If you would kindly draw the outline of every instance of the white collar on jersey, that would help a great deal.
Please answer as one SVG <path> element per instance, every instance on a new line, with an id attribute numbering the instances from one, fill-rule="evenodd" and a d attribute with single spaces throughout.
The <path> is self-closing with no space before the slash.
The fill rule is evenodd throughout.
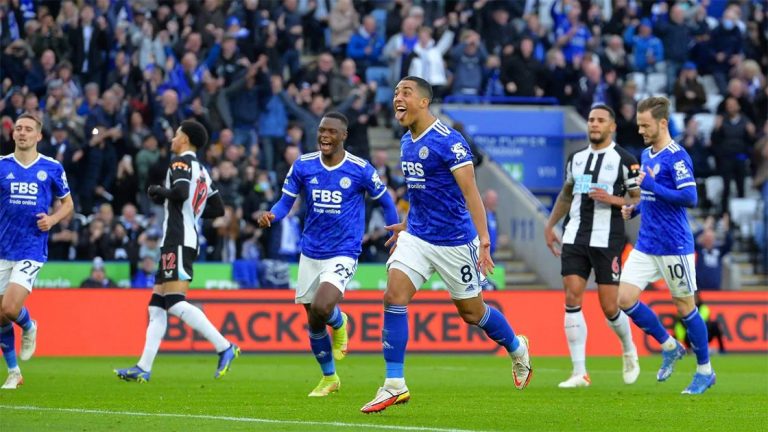
<path id="1" fill-rule="evenodd" d="M 423 137 L 441 121 L 437 118 L 435 118 L 435 121 L 423 132 L 419 136 L 414 138 L 412 135 L 412 141 L 415 142 L 422 138 Z"/>
<path id="2" fill-rule="evenodd" d="M 655 153 L 654 154 L 653 149 L 652 145 L 649 149 L 649 156 L 651 159 L 654 158 L 660 154 L 665 150 L 675 143 L 672 139 L 667 145 L 657 152 Z"/>
<path id="3" fill-rule="evenodd" d="M 27 169 L 36 164 L 41 158 L 41 154 L 39 153 L 38 152 L 38 156 L 31 162 L 27 165 L 22 164 L 18 159 L 16 159 L 14 154 L 11 154 L 11 156 L 16 163 L 22 167 L 26 169 Z"/>
<path id="4" fill-rule="evenodd" d="M 328 171 L 332 171 L 341 167 L 348 158 L 349 153 L 345 150 L 344 158 L 336 165 L 330 167 L 324 164 L 323 160 L 322 159 L 322 155 L 320 155 L 319 160 L 322 166 Z"/>
<path id="5" fill-rule="evenodd" d="M 590 144 L 589 148 L 591 153 L 596 154 L 601 154 L 606 152 L 614 148 L 615 148 L 616 144 L 613 140 L 609 145 L 604 148 L 597 150 L 593 150 L 591 144 Z"/>
<path id="6" fill-rule="evenodd" d="M 194 157 L 196 157 L 196 153 L 194 151 L 190 150 L 183 152 L 177 156 L 180 157 L 181 157 L 188 154 Z"/>

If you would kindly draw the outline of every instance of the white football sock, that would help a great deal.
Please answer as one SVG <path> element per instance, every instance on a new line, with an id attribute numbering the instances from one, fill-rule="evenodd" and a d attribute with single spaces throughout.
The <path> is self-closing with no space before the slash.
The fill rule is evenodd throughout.
<path id="1" fill-rule="evenodd" d="M 613 320 L 606 320 L 611 328 L 621 341 L 624 354 L 636 353 L 636 348 L 633 342 L 632 337 L 631 329 L 628 316 L 624 312 L 620 311 L 617 319 Z"/>
<path id="2" fill-rule="evenodd" d="M 677 345 L 676 341 L 673 337 L 669 336 L 664 343 L 661 344 L 662 349 L 665 351 L 670 351 L 676 349 Z"/>
<path id="3" fill-rule="evenodd" d="M 186 301 L 182 301 L 172 306 L 168 311 L 171 314 L 178 317 L 184 322 L 206 338 L 210 342 L 214 345 L 216 351 L 221 352 L 229 348 L 230 344 L 212 324 L 205 315 L 203 311 L 196 307 Z"/>
<path id="4" fill-rule="evenodd" d="M 587 327 L 583 313 L 580 309 L 578 312 L 566 312 L 564 322 L 565 332 L 573 365 L 573 375 L 582 375 L 586 374 L 585 357 L 587 334 Z"/>
<path id="5" fill-rule="evenodd" d="M 140 368 L 145 371 L 151 371 L 151 369 L 167 327 L 167 313 L 165 309 L 157 306 L 148 306 L 149 320 L 147 329 L 144 349 L 141 357 L 137 365 Z"/>
<path id="6" fill-rule="evenodd" d="M 403 378 L 386 378 L 383 387 L 390 389 L 401 389 L 406 386 L 405 385 L 405 379 Z"/>
<path id="7" fill-rule="evenodd" d="M 704 375 L 711 375 L 713 372 L 710 361 L 705 364 L 701 365 L 697 365 L 697 372 Z"/>

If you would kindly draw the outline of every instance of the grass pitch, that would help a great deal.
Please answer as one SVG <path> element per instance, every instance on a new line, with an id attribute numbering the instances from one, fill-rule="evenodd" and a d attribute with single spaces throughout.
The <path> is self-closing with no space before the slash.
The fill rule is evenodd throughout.
<path id="1" fill-rule="evenodd" d="M 534 376 L 528 389 L 520 392 L 513 387 L 509 358 L 493 356 L 444 356 L 408 355 L 405 369 L 412 398 L 409 404 L 392 407 L 380 414 L 364 415 L 358 409 L 372 398 L 383 379 L 383 359 L 376 355 L 352 355 L 336 365 L 342 381 L 341 391 L 326 398 L 311 399 L 306 396 L 318 382 L 321 375 L 313 357 L 308 355 L 245 355 L 237 360 L 229 374 L 219 381 L 213 379 L 216 355 L 158 355 L 150 384 L 124 383 L 114 376 L 111 369 L 133 365 L 136 358 L 36 358 L 22 365 L 26 385 L 15 391 L 0 390 L 0 431 L 17 431 L 322 431 L 367 430 L 432 431 L 464 430 L 483 431 L 551 431 L 570 430 L 593 431 L 685 430 L 698 431 L 768 431 L 768 356 L 726 355 L 712 358 L 718 383 L 702 396 L 686 396 L 679 393 L 691 380 L 695 361 L 691 354 L 681 361 L 669 382 L 657 383 L 654 376 L 661 360 L 659 356 L 641 358 L 642 375 L 634 386 L 624 386 L 620 375 L 621 358 L 588 358 L 588 365 L 594 385 L 587 389 L 559 390 L 556 384 L 567 377 L 571 366 L 568 358 L 533 358 Z"/>

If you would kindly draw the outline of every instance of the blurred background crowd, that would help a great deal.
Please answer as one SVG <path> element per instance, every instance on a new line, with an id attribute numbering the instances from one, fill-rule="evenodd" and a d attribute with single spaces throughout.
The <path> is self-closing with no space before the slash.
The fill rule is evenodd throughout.
<path id="1" fill-rule="evenodd" d="M 280 196 L 281 185 L 292 163 L 303 153 L 315 151 L 317 126 L 323 113 L 331 109 L 343 112 L 351 120 L 346 150 L 374 164 L 404 213 L 408 206 L 398 161 L 379 145 L 371 147 L 370 128 L 392 128 L 392 137 L 400 133 L 391 120 L 391 87 L 404 75 L 419 75 L 434 84 L 436 101 L 554 103 L 573 106 L 584 116 L 597 101 L 613 106 L 617 114 L 617 142 L 638 155 L 643 146 L 635 124 L 635 102 L 646 95 L 667 94 L 674 101 L 673 135 L 690 151 L 701 189 L 703 210 L 718 217 L 727 211 L 732 181 L 741 197 L 750 186 L 760 188 L 768 197 L 768 41 L 768 3 L 764 0 L 697 0 L 669 1 L 601 0 L 281 0 L 0 0 L 0 151 L 12 153 L 11 125 L 24 110 L 44 118 L 44 139 L 39 151 L 60 161 L 68 174 L 77 214 L 57 226 L 50 235 L 50 260 L 130 260 L 134 273 L 153 268 L 158 258 L 162 209 L 153 205 L 144 194 L 148 185 L 162 183 L 168 166 L 170 140 L 182 120 L 192 118 L 207 126 L 211 144 L 198 154 L 216 182 L 226 205 L 226 216 L 201 224 L 201 260 L 232 262 L 239 259 L 297 260 L 303 211 L 298 204 L 289 217 L 267 232 L 257 228 L 255 212 L 269 208 Z M 368 205 L 362 262 L 385 261 L 383 217 L 377 206 Z M 706 189 L 709 177 L 720 177 L 725 187 L 715 195 Z"/>

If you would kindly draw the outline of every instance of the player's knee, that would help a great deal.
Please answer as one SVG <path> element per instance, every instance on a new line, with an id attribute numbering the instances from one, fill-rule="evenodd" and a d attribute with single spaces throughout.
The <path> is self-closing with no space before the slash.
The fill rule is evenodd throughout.
<path id="1" fill-rule="evenodd" d="M 623 310 L 631 308 L 637 301 L 639 296 L 639 292 L 630 285 L 620 285 L 618 293 L 618 306 Z"/>
<path id="2" fill-rule="evenodd" d="M 12 321 L 17 318 L 21 308 L 9 301 L 3 301 L 0 307 L 0 314 L 7 319 Z"/>
<path id="3" fill-rule="evenodd" d="M 409 297 L 405 291 L 403 290 L 394 289 L 389 286 L 385 291 L 383 300 L 386 305 L 407 305 L 409 302 Z"/>
<path id="4" fill-rule="evenodd" d="M 602 309 L 605 317 L 607 318 L 611 318 L 616 316 L 619 311 L 619 306 L 618 302 L 614 304 L 601 304 Z"/>
<path id="5" fill-rule="evenodd" d="M 582 302 L 582 294 L 573 292 L 567 289 L 565 291 L 565 305 L 574 307 L 577 306 L 581 306 Z"/>
<path id="6" fill-rule="evenodd" d="M 461 317 L 464 321 L 466 323 L 471 325 L 475 325 L 479 324 L 483 317 L 484 313 L 480 313 L 477 311 L 471 310 L 460 310 L 459 312 Z"/>
<path id="7" fill-rule="evenodd" d="M 324 302 L 315 300 L 310 307 L 310 314 L 315 317 L 320 321 L 324 323 L 329 319 L 332 313 L 333 309 L 335 305 L 331 302 Z"/>

